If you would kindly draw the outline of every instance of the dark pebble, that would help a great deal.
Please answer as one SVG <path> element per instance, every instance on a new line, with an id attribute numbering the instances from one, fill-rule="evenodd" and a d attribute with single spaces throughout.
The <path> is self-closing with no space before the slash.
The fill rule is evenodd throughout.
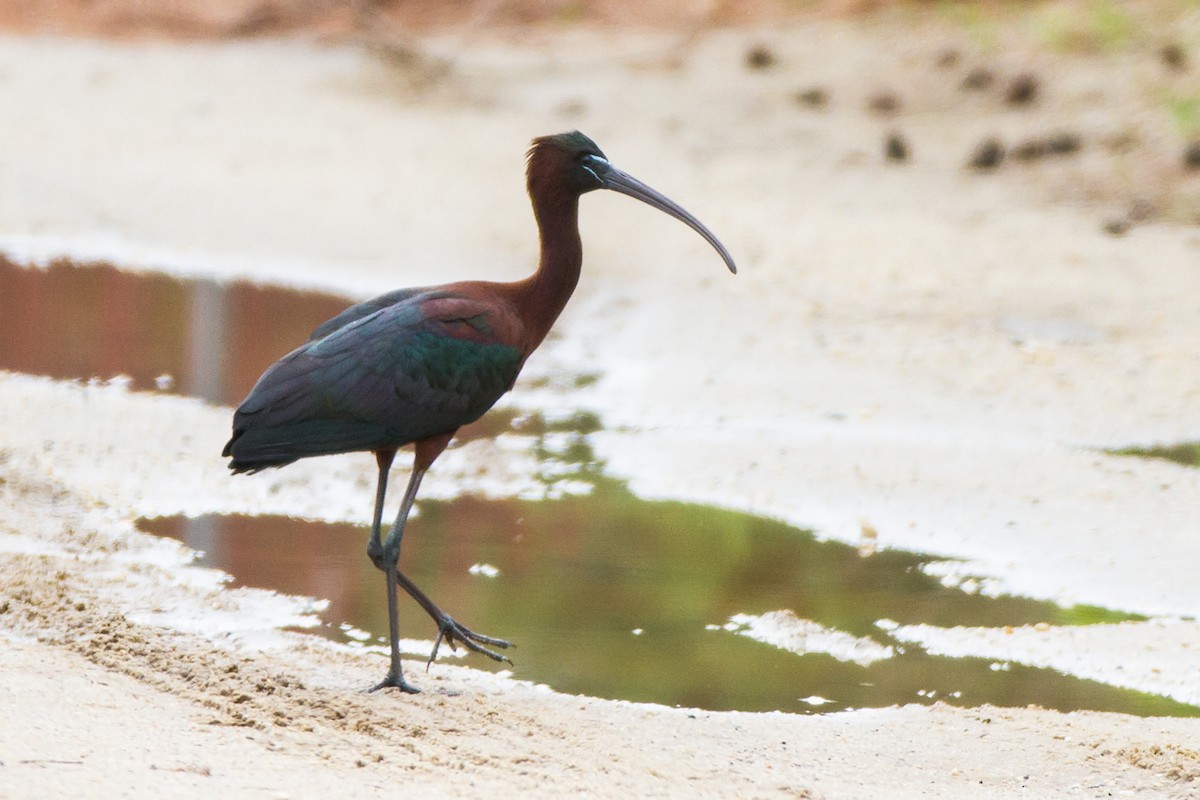
<path id="1" fill-rule="evenodd" d="M 1110 235 L 1115 236 L 1122 236 L 1128 232 L 1132 226 L 1130 222 L 1127 218 L 1115 218 L 1106 221 L 1103 225 L 1103 230 Z"/>
<path id="2" fill-rule="evenodd" d="M 994 81 L 994 74 L 988 69 L 984 67 L 978 67 L 970 71 L 964 78 L 961 84 L 961 88 L 965 90 L 984 90 L 991 86 Z"/>
<path id="3" fill-rule="evenodd" d="M 868 101 L 868 108 L 874 112 L 884 114 L 893 114 L 900 110 L 901 106 L 900 100 L 894 93 L 888 92 L 879 92 L 871 97 Z"/>
<path id="4" fill-rule="evenodd" d="M 1189 143 L 1186 147 L 1184 152 L 1183 161 L 1185 168 L 1189 170 L 1195 170 L 1200 169 L 1200 138 Z"/>
<path id="5" fill-rule="evenodd" d="M 1015 77 L 1010 83 L 1005 95 L 1005 101 L 1011 105 L 1026 105 L 1036 100 L 1040 89 L 1039 82 L 1035 75 L 1027 73 Z"/>
<path id="6" fill-rule="evenodd" d="M 768 68 L 772 66 L 776 63 L 776 58 L 773 52 L 764 45 L 755 45 L 747 51 L 745 59 L 746 66 L 751 69 L 759 70 Z"/>
<path id="7" fill-rule="evenodd" d="M 1022 161 L 1032 161 L 1049 156 L 1068 155 L 1078 152 L 1082 146 L 1082 139 L 1078 134 L 1070 132 L 1060 132 L 1044 137 L 1028 139 L 1015 146 L 1010 153 L 1013 158 Z"/>
<path id="8" fill-rule="evenodd" d="M 903 136 L 897 132 L 890 132 L 886 138 L 885 145 L 885 156 L 887 160 L 895 162 L 903 162 L 907 160 L 909 156 L 909 148 L 907 142 Z"/>
<path id="9" fill-rule="evenodd" d="M 1187 69 L 1187 54 L 1183 47 L 1177 43 L 1170 43 L 1163 46 L 1160 50 L 1160 58 L 1165 65 L 1173 70 L 1181 72 Z"/>
<path id="10" fill-rule="evenodd" d="M 1053 155 L 1064 155 L 1076 153 L 1082 148 L 1082 139 L 1078 134 L 1071 132 L 1061 132 L 1049 136 L 1046 140 L 1046 145 L 1047 153 Z"/>
<path id="11" fill-rule="evenodd" d="M 989 170 L 998 167 L 1005 157 L 1005 149 L 999 140 L 995 138 L 988 138 L 978 146 L 968 162 L 969 167 L 980 170 Z"/>
<path id="12" fill-rule="evenodd" d="M 814 108 L 823 108 L 827 106 L 829 98 L 827 91 L 819 87 L 815 87 L 797 92 L 794 97 L 799 104 Z"/>

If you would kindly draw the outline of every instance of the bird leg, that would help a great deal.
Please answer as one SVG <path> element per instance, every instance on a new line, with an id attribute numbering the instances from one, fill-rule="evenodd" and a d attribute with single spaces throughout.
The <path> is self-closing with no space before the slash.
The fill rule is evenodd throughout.
<path id="1" fill-rule="evenodd" d="M 506 661 L 511 664 L 512 660 L 490 649 L 489 646 L 504 649 L 514 645 L 505 640 L 477 633 L 460 624 L 439 608 L 406 576 L 397 571 L 397 577 L 401 587 L 422 606 L 438 626 L 438 635 L 427 663 L 427 669 L 436 657 L 440 644 L 444 639 L 454 651 L 460 643 L 470 651 L 483 654 L 496 661 Z"/>
<path id="2" fill-rule="evenodd" d="M 375 451 L 379 472 L 372 530 L 368 545 L 368 554 L 377 567 L 384 571 L 387 585 L 387 598 L 389 622 L 389 637 L 391 661 L 389 671 L 385 679 L 368 691 L 373 692 L 386 687 L 395 687 L 406 693 L 416 693 L 421 691 L 405 681 L 402 673 L 399 646 L 398 602 L 396 589 L 398 581 L 397 560 L 394 555 L 388 568 L 380 535 L 383 505 L 386 493 L 387 479 L 396 449 Z"/>
<path id="3" fill-rule="evenodd" d="M 469 650 L 484 654 L 497 661 L 509 660 L 488 647 L 506 648 L 512 645 L 508 641 L 479 634 L 458 623 L 435 604 L 406 576 L 398 570 L 399 551 L 405 525 L 427 466 L 415 464 L 402 502 L 395 521 L 385 540 L 381 536 L 382 511 L 388 473 L 396 450 L 376 451 L 379 470 L 375 510 L 368 554 L 374 564 L 384 572 L 387 580 L 391 665 L 387 677 L 370 691 L 393 685 L 410 694 L 420 691 L 405 681 L 401 673 L 398 637 L 397 585 L 402 587 L 430 616 L 438 626 L 438 636 L 427 664 L 427 669 L 434 659 L 443 639 L 455 650 L 459 642 Z"/>

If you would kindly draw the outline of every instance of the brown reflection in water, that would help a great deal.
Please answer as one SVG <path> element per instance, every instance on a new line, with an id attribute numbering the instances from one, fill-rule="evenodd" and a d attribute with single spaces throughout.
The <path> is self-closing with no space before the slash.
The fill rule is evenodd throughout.
<path id="1" fill-rule="evenodd" d="M 261 587 L 330 601 L 323 618 L 334 625 L 346 622 L 377 633 L 385 632 L 387 623 L 383 576 L 366 557 L 368 525 L 321 523 L 277 516 L 209 515 L 191 519 L 180 517 L 142 519 L 138 525 L 145 531 L 174 538 L 203 553 L 201 564 L 229 573 L 235 586 Z M 419 515 L 411 520 L 405 535 L 407 547 L 402 557 L 402 569 L 441 603 L 453 598 L 453 613 L 468 623 L 488 613 L 489 580 L 471 574 L 469 568 L 489 553 L 493 555 L 514 536 L 520 541 L 520 501 L 489 501 L 467 498 L 452 504 L 454 535 L 448 535 L 446 520 L 440 519 L 431 531 Z M 518 581 L 524 582 L 538 563 L 562 563 L 575 548 L 576 536 L 550 538 L 549 542 L 561 542 L 564 552 L 515 548 L 525 558 L 506 567 Z M 405 637 L 431 638 L 434 632 L 421 612 L 407 606 L 402 615 Z M 525 563 L 530 555 L 537 555 L 533 563 Z"/>
<path id="2" fill-rule="evenodd" d="M 226 284 L 203 280 L 181 280 L 166 275 L 123 272 L 108 264 L 81 265 L 63 259 L 43 269 L 21 267 L 0 255 L 0 368 L 64 379 L 111 378 L 120 374 L 129 376 L 135 389 L 155 390 L 157 377 L 168 374 L 174 381 L 167 391 L 192 394 L 214 402 L 235 403 L 243 398 L 266 366 L 305 341 L 314 328 L 352 303 L 341 297 L 238 282 Z"/>
<path id="3" fill-rule="evenodd" d="M 378 578 L 365 553 L 367 528 L 347 524 L 318 524 L 277 516 L 256 517 L 232 515 L 228 516 L 206 516 L 193 519 L 178 517 L 143 520 L 138 524 L 146 531 L 176 539 L 203 553 L 201 564 L 222 570 L 232 576 L 234 586 L 266 587 L 281 592 L 325 599 L 331 602 L 324 618 L 337 622 L 360 620 L 375 617 L 375 607 L 384 603 L 382 578 Z M 364 582 L 377 592 L 364 591 Z"/>
<path id="4" fill-rule="evenodd" d="M 384 580 L 365 554 L 369 527 L 364 525 L 317 523 L 278 516 L 210 515 L 192 519 L 177 517 L 140 520 L 139 526 L 150 533 L 172 537 L 203 553 L 200 564 L 226 571 L 233 579 L 232 585 L 263 588 L 330 601 L 322 617 L 331 627 L 347 622 L 380 635 L 387 627 Z M 493 526 L 467 525 L 455 537 L 423 536 L 419 520 L 413 519 L 405 536 L 411 545 L 403 558 L 402 569 L 444 604 L 441 594 L 453 599 L 453 613 L 468 621 L 488 607 L 479 590 L 487 590 L 487 580 L 471 574 L 468 569 L 497 541 L 491 540 Z M 434 631 L 422 612 L 407 604 L 402 614 L 405 637 L 432 638 Z"/>

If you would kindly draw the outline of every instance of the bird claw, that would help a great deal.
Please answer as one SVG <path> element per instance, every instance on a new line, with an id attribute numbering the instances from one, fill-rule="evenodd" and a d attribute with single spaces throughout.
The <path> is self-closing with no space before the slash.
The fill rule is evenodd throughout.
<path id="1" fill-rule="evenodd" d="M 367 690 L 368 693 L 373 693 L 381 689 L 390 687 L 400 689 L 403 693 L 412 694 L 421 693 L 420 689 L 406 682 L 403 676 L 394 674 L 390 672 L 384 680 Z"/>
<path id="2" fill-rule="evenodd" d="M 442 641 L 446 641 L 452 651 L 456 651 L 459 644 L 463 645 L 467 650 L 485 655 L 495 661 L 513 663 L 508 657 L 494 651 L 491 647 L 505 649 L 514 646 L 509 641 L 480 634 L 470 630 L 445 614 L 438 622 L 438 634 L 426 666 L 427 670 L 436 657 Z"/>

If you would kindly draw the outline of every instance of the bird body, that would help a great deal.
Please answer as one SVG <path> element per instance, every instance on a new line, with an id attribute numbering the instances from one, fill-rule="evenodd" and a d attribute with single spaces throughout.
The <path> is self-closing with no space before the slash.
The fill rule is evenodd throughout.
<path id="1" fill-rule="evenodd" d="M 232 437 L 223 450 L 233 473 L 254 472 L 313 456 L 362 451 L 374 452 L 379 470 L 373 526 L 367 553 L 387 577 L 391 668 L 380 685 L 417 692 L 402 676 L 399 659 L 396 590 L 403 587 L 439 625 L 431 662 L 443 638 L 499 660 L 504 658 L 490 648 L 508 648 L 509 642 L 477 634 L 454 621 L 398 570 L 398 557 L 403 529 L 424 473 L 447 445 L 458 428 L 481 417 L 513 385 L 525 361 L 546 336 L 578 284 L 583 256 L 578 224 L 578 197 L 597 188 L 625 193 L 672 215 L 694 229 L 716 248 L 731 271 L 736 271 L 730 255 L 710 231 L 681 207 L 610 164 L 594 142 L 578 132 L 535 139 L 528 154 L 527 185 L 539 231 L 540 253 L 538 269 L 526 279 L 508 283 L 470 281 L 393 291 L 351 307 L 317 328 L 308 341 L 267 369 L 234 414 Z M 385 540 L 380 532 L 388 472 L 397 449 L 410 444 L 416 449 L 413 470 L 397 518 Z"/>
<path id="2" fill-rule="evenodd" d="M 388 305 L 389 294 L 354 307 L 316 330 L 311 339 L 266 370 L 234 417 L 234 435 L 226 449 L 235 473 L 283 465 L 304 457 L 398 447 L 450 432 L 484 414 L 513 384 L 528 354 L 522 347 L 522 329 L 510 305 L 467 295 L 470 287 L 452 286 L 411 291 Z"/>

